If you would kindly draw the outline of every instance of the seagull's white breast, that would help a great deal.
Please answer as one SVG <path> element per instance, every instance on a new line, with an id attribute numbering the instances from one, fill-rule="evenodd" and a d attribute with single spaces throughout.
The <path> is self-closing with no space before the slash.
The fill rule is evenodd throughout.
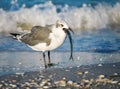
<path id="1" fill-rule="evenodd" d="M 51 41 L 50 45 L 49 45 L 47 50 L 52 50 L 57 48 L 62 45 L 66 37 L 66 33 L 61 29 L 56 29 L 51 33 L 50 34 L 49 39 L 50 37 Z"/>

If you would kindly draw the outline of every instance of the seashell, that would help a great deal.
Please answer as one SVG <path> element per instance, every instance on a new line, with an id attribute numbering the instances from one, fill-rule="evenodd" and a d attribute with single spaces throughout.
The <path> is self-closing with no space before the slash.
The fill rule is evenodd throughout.
<path id="1" fill-rule="evenodd" d="M 44 89 L 48 89 L 50 87 L 48 86 L 43 86 Z"/>
<path id="2" fill-rule="evenodd" d="M 103 75 L 99 75 L 98 78 L 101 79 L 105 78 L 105 76 Z"/>
<path id="3" fill-rule="evenodd" d="M 66 83 L 69 85 L 73 85 L 73 81 L 70 80 Z"/>
<path id="4" fill-rule="evenodd" d="M 77 72 L 78 75 L 82 75 L 84 73 L 80 72 Z"/>

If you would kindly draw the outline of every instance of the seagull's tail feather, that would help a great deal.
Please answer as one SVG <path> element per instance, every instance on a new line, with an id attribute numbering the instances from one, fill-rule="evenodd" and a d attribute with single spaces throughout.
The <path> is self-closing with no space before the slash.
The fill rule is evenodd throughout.
<path id="1" fill-rule="evenodd" d="M 21 34 L 15 33 L 10 33 L 12 36 L 16 37 Z"/>
<path id="2" fill-rule="evenodd" d="M 18 37 L 22 34 L 16 33 L 9 33 L 14 37 L 12 38 L 18 39 Z"/>

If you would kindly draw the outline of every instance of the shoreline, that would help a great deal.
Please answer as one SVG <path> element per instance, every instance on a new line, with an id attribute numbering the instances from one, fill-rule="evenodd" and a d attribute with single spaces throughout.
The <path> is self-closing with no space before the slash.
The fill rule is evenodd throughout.
<path id="1" fill-rule="evenodd" d="M 102 64 L 89 65 L 77 67 L 59 68 L 49 68 L 45 70 L 39 71 L 35 71 L 23 73 L 10 74 L 8 75 L 0 76 L 0 89 L 7 89 L 5 88 L 12 89 L 10 88 L 15 89 L 119 89 L 120 85 L 120 62 L 116 63 Z"/>

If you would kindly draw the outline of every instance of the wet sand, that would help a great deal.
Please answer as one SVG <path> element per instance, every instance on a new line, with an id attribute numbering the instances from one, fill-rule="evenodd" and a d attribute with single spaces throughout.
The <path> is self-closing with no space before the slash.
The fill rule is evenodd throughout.
<path id="1" fill-rule="evenodd" d="M 8 75 L 0 76 L 0 89 L 120 89 L 120 61 L 119 63 L 101 64 L 92 65 L 82 66 L 73 67 L 63 68 L 50 68 L 40 71 L 35 71 L 23 73 L 10 74 Z"/>

